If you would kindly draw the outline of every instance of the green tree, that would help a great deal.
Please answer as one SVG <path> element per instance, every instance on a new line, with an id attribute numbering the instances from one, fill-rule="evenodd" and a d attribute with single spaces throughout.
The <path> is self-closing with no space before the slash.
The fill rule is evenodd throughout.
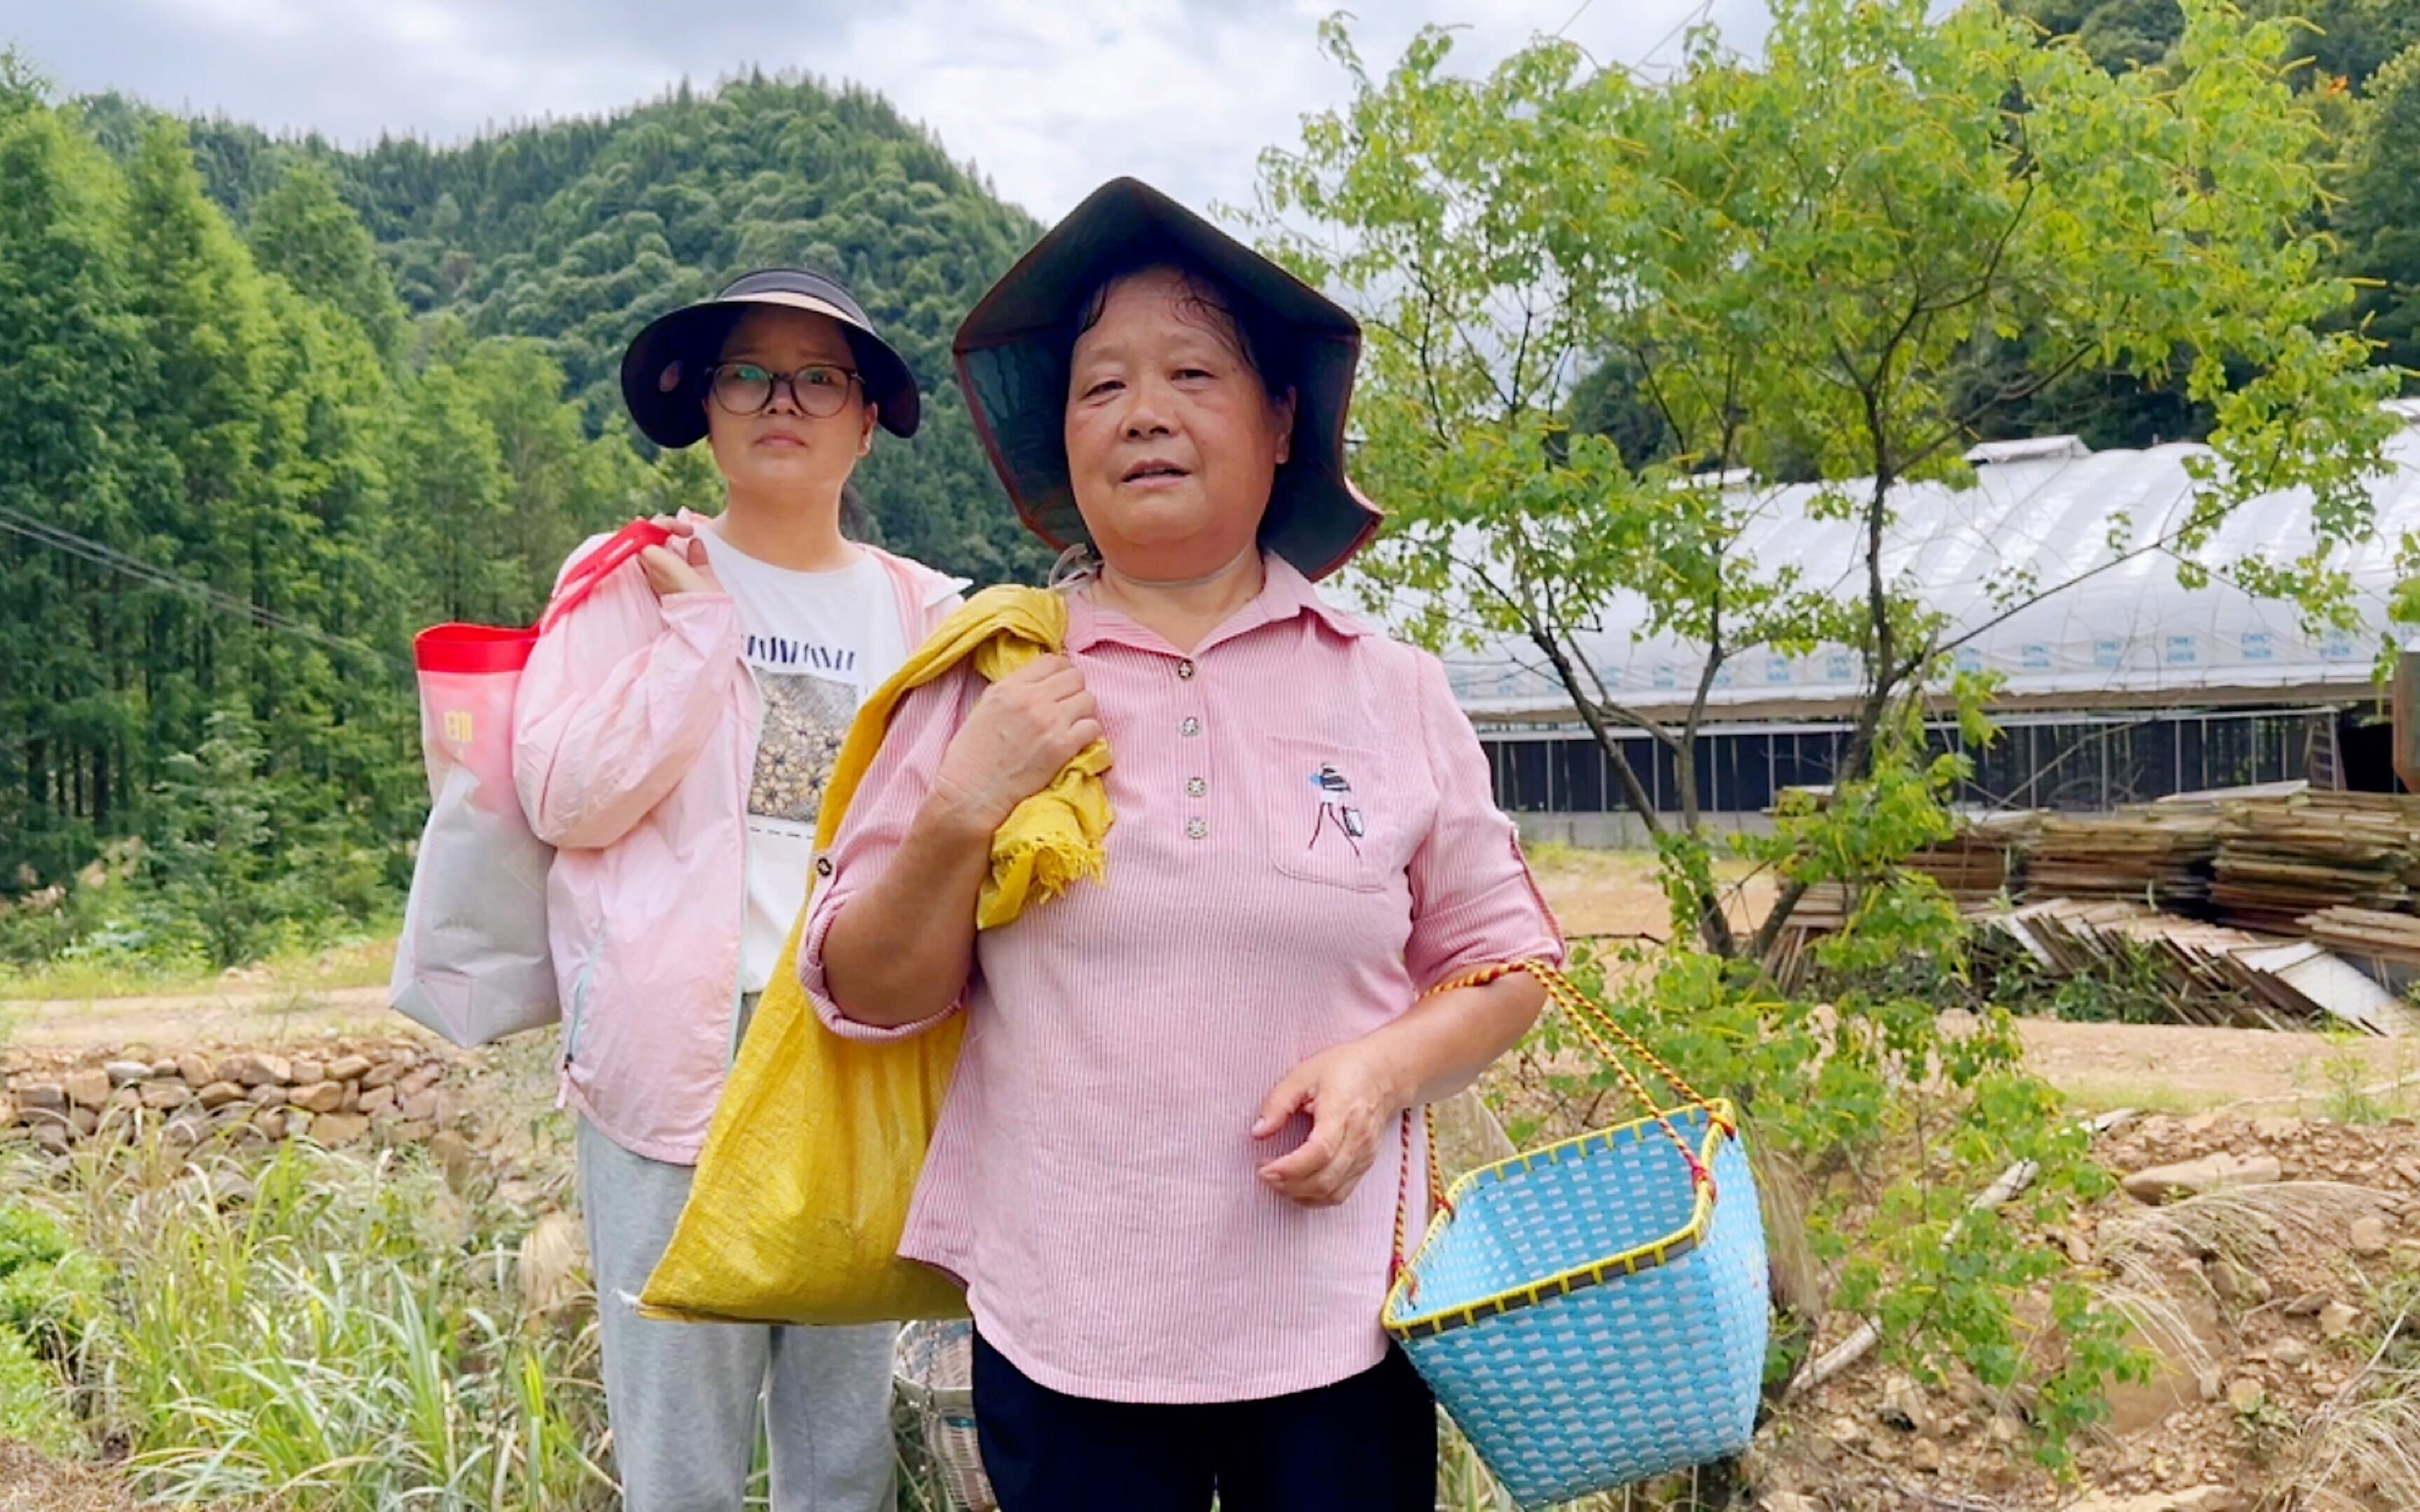
<path id="1" fill-rule="evenodd" d="M 259 268 L 285 275 L 302 294 L 324 302 L 354 318 L 381 358 L 392 361 L 402 352 L 407 318 L 367 231 L 339 197 L 332 175 L 318 163 L 303 158 L 288 167 L 273 190 L 258 202 L 248 224 L 248 239 Z"/>
<path id="2" fill-rule="evenodd" d="M 2362 291 L 2360 309 L 2370 335 L 2382 343 L 2384 358 L 2406 370 L 2420 366 L 2420 187 L 2412 169 L 2412 145 L 2420 139 L 2420 43 L 2414 43 L 2376 73 L 2346 149 L 2344 197 L 2335 224 L 2345 244 L 2342 267 L 2378 284 Z"/>
<path id="3" fill-rule="evenodd" d="M 396 497 L 398 536 L 407 543 L 423 587 L 422 606 L 432 620 L 504 623 L 533 618 L 529 580 L 514 549 L 511 481 L 495 429 L 483 413 L 481 388 L 458 369 L 440 364 L 424 371 L 409 395 L 396 442 L 395 476 L 403 481 Z"/>
<path id="4" fill-rule="evenodd" d="M 1838 1304 L 1877 1315 L 1893 1350 L 1924 1371 L 1954 1355 L 2001 1385 L 2027 1370 L 2010 1297 L 2055 1276 L 2063 1261 L 1988 1216 L 1961 1220 L 1964 1199 L 2010 1161 L 2039 1160 L 2054 1204 L 2090 1190 L 2091 1176 L 2003 1022 L 1952 1045 L 1909 963 L 1960 971 L 1963 937 L 1946 898 L 1896 861 L 1949 831 L 1942 802 L 1958 763 L 1928 755 L 1923 720 L 1963 634 L 1893 579 L 1885 549 L 1902 481 L 1962 479 L 1961 453 L 1995 414 L 2074 373 L 2118 374 L 2209 407 L 2212 455 L 2195 466 L 2198 509 L 2144 551 L 2191 556 L 2229 514 L 2273 488 L 2308 487 L 2319 545 L 2302 559 L 2235 563 L 2236 579 L 2335 624 L 2348 613 L 2332 553 L 2370 534 L 2369 477 L 2393 424 L 2377 404 L 2392 386 L 2357 336 L 2316 329 L 2350 301 L 2312 225 L 2321 195 L 2319 119 L 2283 65 L 2291 29 L 2190 0 L 2168 68 L 2116 73 L 1985 3 L 1930 21 L 1923 0 L 1779 0 L 1762 59 L 1745 62 L 1700 28 L 1676 78 L 1651 85 L 1548 39 L 1474 80 L 1449 71 L 1450 35 L 1426 32 L 1385 76 L 1365 69 L 1340 23 L 1326 37 L 1353 84 L 1348 105 L 1307 119 L 1300 147 L 1264 155 L 1260 223 L 1279 253 L 1361 306 L 1369 332 L 1357 472 L 1392 517 L 1363 569 L 1374 594 L 1441 641 L 1475 632 L 1524 646 L 1571 698 L 1659 850 L 1677 937 L 1608 990 L 1688 1064 L 1751 1104 L 1760 1136 L 1831 1178 L 1854 1151 L 1920 1140 L 1914 1173 L 1866 1189 L 1885 1217 L 1859 1228 Z M 1779 877 L 1778 897 L 1752 935 L 1732 928 L 1716 881 L 1694 757 L 1713 686 L 1743 651 L 1797 654 L 1840 648 L 1863 669 L 1852 732 L 1828 804 L 1786 806 L 1776 836 L 1742 847 Z M 1737 469 L 1805 472 L 1828 484 L 1821 507 L 1854 527 L 1862 566 L 1838 588 L 1739 548 L 1765 496 L 1716 481 Z M 1703 647 L 1703 673 L 1662 708 L 1625 700 L 1601 681 L 1577 639 L 1618 593 L 1645 602 L 1653 632 Z M 2102 1379 L 2125 1363 L 2116 1321 L 2065 1283 L 2052 1292 L 2071 1353 L 2038 1384 L 2052 1441 L 2090 1420 Z M 1848 924 L 1822 949 L 1825 1006 L 1778 994 L 1761 966 L 1801 896 L 1818 883 L 1849 888 Z M 1577 401 L 1642 400 L 1662 424 L 1574 427 L 1574 378 L 1603 362 L 1619 371 Z M 1659 815 L 1616 733 L 1644 730 L 1677 770 L 1681 814 Z M 1819 1206 L 1818 1242 L 1846 1256 L 1846 1211 Z M 2009 610 L 2067 585 L 2012 580 L 1993 587 Z M 1977 739 L 1979 688 L 1958 688 Z"/>
<path id="5" fill-rule="evenodd" d="M 0 655 L 9 671 L 0 681 L 0 887 L 53 880 L 85 863 L 100 838 L 125 824 L 126 764 L 137 729 L 123 690 L 134 674 L 128 656 L 138 652 L 111 571 L 29 532 L 54 530 L 121 551 L 140 544 L 129 504 L 125 450 L 133 419 L 124 400 L 140 335 L 126 308 L 127 256 L 121 228 L 123 190 L 110 162 L 37 100 L 10 54 L 0 105 L 0 327 L 11 334 L 0 363 L 0 431 L 10 439 L 0 450 Z"/>

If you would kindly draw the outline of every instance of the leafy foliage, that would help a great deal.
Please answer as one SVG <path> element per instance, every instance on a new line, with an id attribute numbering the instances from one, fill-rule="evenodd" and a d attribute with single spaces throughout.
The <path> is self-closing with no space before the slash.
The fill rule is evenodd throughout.
<path id="1" fill-rule="evenodd" d="M 762 263 L 814 263 L 844 276 L 933 391 L 913 444 L 883 443 L 859 475 L 869 536 L 978 580 L 1036 576 L 1047 563 L 1003 506 L 947 372 L 954 322 L 1037 229 L 875 96 L 754 74 L 603 118 L 520 128 L 445 149 L 396 139 L 356 154 L 220 120 L 181 122 L 114 96 L 57 105 L 26 59 L 8 52 L 0 67 L 0 895 L 10 954 L 109 921 L 149 949 L 225 963 L 391 906 L 425 802 L 407 652 L 413 629 L 440 620 L 529 621 L 576 543 L 641 511 L 720 507 L 721 482 L 701 454 L 651 455 L 621 416 L 615 376 L 622 347 L 645 320 Z M 146 836 L 134 881 L 153 901 L 138 913 L 55 896 L 115 839 Z"/>
<path id="2" fill-rule="evenodd" d="M 1932 19 L 1922 0 L 1779 0 L 1762 59 L 1743 61 L 1700 28 L 1676 78 L 1651 85 L 1546 39 L 1475 80 L 1450 70 L 1451 36 L 1428 31 L 1382 76 L 1362 64 L 1341 20 L 1324 34 L 1353 91 L 1344 107 L 1306 119 L 1300 147 L 1264 154 L 1258 222 L 1276 252 L 1358 303 L 1370 331 L 1357 471 L 1393 519 L 1362 568 L 1368 593 L 1444 644 L 1484 634 L 1525 646 L 1571 698 L 1657 849 L 1675 925 L 1672 944 L 1613 962 L 1602 989 L 1640 1035 L 1751 1109 L 1749 1137 L 1807 1181 L 1807 1234 L 1834 1306 L 1872 1317 L 1891 1355 L 1924 1378 L 1962 1367 L 1991 1386 L 2030 1385 L 2046 1458 L 2094 1420 L 2107 1379 L 2137 1371 L 2121 1319 L 2092 1304 L 2037 1235 L 2101 1180 L 1999 1011 L 1953 1038 L 1925 980 L 1967 978 L 1966 938 L 1947 899 L 1898 862 L 1949 832 L 1946 805 L 1963 760 L 1929 754 L 1924 725 L 1946 703 L 1980 742 L 1990 687 L 1947 671 L 1961 633 L 1886 570 L 1900 482 L 1962 479 L 1967 444 L 2070 381 L 2130 387 L 2148 408 L 2181 403 L 2212 449 L 2195 468 L 2198 509 L 2156 544 L 2189 579 L 2216 525 L 2270 489 L 2309 488 L 2319 544 L 2299 559 L 2238 563 L 2237 580 L 2335 624 L 2347 612 L 2335 553 L 2370 534 L 2369 479 L 2394 422 L 2378 408 L 2397 381 L 2342 319 L 2354 295 L 2321 232 L 2327 119 L 2285 62 L 2294 29 L 2211 0 L 2186 0 L 2155 69 L 2106 70 L 2084 49 L 1982 3 Z M 1828 795 L 1786 800 L 1773 835 L 1732 842 L 1779 890 L 1753 936 L 1732 925 L 1693 766 L 1711 690 L 1726 661 L 1750 647 L 1802 656 L 1822 646 L 1850 652 L 1862 671 L 1852 733 Z M 1824 483 L 1820 507 L 1855 528 L 1860 566 L 1837 585 L 1738 548 L 1768 490 L 1726 485 L 1740 471 Z M 1649 628 L 1706 649 L 1703 678 L 1659 706 L 1623 703 L 1600 681 L 1578 639 L 1618 593 L 1649 606 Z M 1848 917 L 1816 951 L 1821 993 L 1781 992 L 1764 964 L 1797 901 L 1818 884 L 1842 890 Z M 1682 810 L 1658 813 L 1613 734 L 1643 729 L 1672 761 Z M 2020 1162 L 2036 1173 L 2024 1206 L 1970 1212 L 1971 1199 Z M 2016 1303 L 2030 1292 L 2047 1301 L 2054 1343 L 2033 1336 Z M 2032 603 L 2066 584 L 1996 583 L 2002 607 Z"/>

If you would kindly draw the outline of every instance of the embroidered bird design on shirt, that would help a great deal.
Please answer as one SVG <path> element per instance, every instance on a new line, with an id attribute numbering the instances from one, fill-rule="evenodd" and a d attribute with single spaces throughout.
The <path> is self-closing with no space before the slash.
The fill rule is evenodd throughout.
<path id="1" fill-rule="evenodd" d="M 1362 811 L 1346 801 L 1354 792 L 1349 779 L 1331 764 L 1323 764 L 1317 771 L 1310 775 L 1309 782 L 1323 795 L 1307 850 L 1315 850 L 1322 836 L 1332 824 L 1357 856 L 1360 855 L 1358 841 L 1367 832 Z"/>

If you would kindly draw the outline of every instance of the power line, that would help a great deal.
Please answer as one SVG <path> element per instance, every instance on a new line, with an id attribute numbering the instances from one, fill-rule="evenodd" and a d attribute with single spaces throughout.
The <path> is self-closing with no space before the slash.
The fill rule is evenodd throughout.
<path id="1" fill-rule="evenodd" d="M 263 628 L 289 634 L 352 656 L 368 658 L 396 669 L 408 666 L 403 660 L 358 640 L 331 634 L 314 625 L 239 598 L 130 555 L 112 547 L 40 520 L 7 505 L 0 505 L 0 529 L 115 572 L 178 594 Z"/>

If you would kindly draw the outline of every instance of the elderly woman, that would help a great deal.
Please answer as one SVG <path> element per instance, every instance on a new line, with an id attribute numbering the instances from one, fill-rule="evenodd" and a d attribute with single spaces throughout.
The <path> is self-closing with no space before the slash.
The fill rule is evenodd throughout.
<path id="1" fill-rule="evenodd" d="M 1429 1509 L 1435 1493 L 1434 1405 L 1378 1324 L 1401 1200 L 1423 1187 L 1406 1120 L 1472 1081 L 1532 1025 L 1543 992 L 1520 974 L 1478 988 L 1449 985 L 1483 964 L 1560 955 L 1560 940 L 1491 795 L 1488 764 L 1436 662 L 1327 606 L 1311 585 L 1366 540 L 1376 515 L 1343 481 L 1342 434 L 1359 333 L 1345 313 L 1149 188 L 1125 179 L 1098 191 L 1013 270 L 959 331 L 961 378 L 1009 491 L 1036 532 L 1097 560 L 1073 590 L 1065 653 L 985 687 L 963 672 L 907 700 L 831 852 L 799 966 L 826 1023 L 851 1037 L 911 1034 L 954 1011 L 969 1016 L 960 1067 L 909 1219 L 902 1253 L 965 1279 L 977 1326 L 975 1404 L 985 1462 L 1006 1512 L 1319 1509 Z M 1097 736 L 1114 751 L 1107 876 L 979 936 L 970 924 L 994 827 Z"/>
<path id="2" fill-rule="evenodd" d="M 627 406 L 642 432 L 665 448 L 707 442 L 726 489 L 723 511 L 668 520 L 674 538 L 619 571 L 538 640 L 517 699 L 515 775 L 534 831 L 559 848 L 549 881 L 550 931 L 565 1006 L 561 1070 L 563 1096 L 577 1114 L 579 1185 L 599 1301 L 605 1394 L 626 1506 L 633 1512 L 740 1512 L 761 1422 L 770 1448 L 771 1505 L 780 1512 L 874 1512 L 892 1504 L 891 1330 L 673 1324 L 641 1319 L 633 1304 L 677 1220 L 735 1046 L 805 900 L 820 792 L 861 693 L 878 686 L 957 602 L 957 581 L 843 537 L 840 521 L 850 477 L 878 425 L 904 439 L 917 430 L 921 397 L 909 370 L 842 285 L 809 270 L 766 269 L 650 324 L 630 344 L 620 374 Z"/>

